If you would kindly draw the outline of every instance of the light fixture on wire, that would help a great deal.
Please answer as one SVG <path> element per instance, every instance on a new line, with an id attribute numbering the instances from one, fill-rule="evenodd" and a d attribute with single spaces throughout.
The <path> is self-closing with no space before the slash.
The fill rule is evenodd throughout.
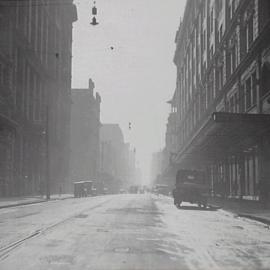
<path id="1" fill-rule="evenodd" d="M 100 23 L 98 23 L 96 18 L 97 14 L 97 7 L 94 5 L 96 5 L 96 1 L 94 1 L 94 4 L 92 8 L 92 16 L 93 14 L 92 20 L 90 24 L 94 26 L 98 25 Z"/>

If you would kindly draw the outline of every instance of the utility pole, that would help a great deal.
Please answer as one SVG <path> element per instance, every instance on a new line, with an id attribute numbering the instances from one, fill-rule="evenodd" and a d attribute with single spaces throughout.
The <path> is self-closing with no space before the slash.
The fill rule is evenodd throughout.
<path id="1" fill-rule="evenodd" d="M 49 200 L 50 198 L 50 143 L 49 126 L 49 98 L 47 98 L 46 113 L 46 199 Z"/>

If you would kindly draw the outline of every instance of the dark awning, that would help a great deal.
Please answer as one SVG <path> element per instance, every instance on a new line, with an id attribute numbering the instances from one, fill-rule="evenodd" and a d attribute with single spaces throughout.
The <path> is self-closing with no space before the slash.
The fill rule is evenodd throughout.
<path id="1" fill-rule="evenodd" d="M 235 155 L 256 144 L 261 137 L 265 135 L 270 135 L 270 115 L 266 114 L 245 114 L 221 112 L 214 112 L 206 122 L 182 149 L 177 155 L 175 162 L 179 164 L 203 163 L 231 155 Z"/>

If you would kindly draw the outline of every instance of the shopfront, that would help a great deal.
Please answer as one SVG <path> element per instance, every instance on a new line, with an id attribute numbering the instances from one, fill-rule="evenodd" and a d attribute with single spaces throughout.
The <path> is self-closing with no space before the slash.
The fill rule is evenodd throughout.
<path id="1" fill-rule="evenodd" d="M 244 114 L 221 112 L 214 112 L 196 134 L 192 137 L 190 141 L 178 154 L 175 161 L 179 164 L 179 168 L 204 168 L 208 174 L 209 184 L 213 190 L 213 194 L 225 197 L 231 197 L 258 200 L 260 195 L 261 183 L 268 183 L 263 186 L 270 186 L 270 115 L 264 114 Z"/>

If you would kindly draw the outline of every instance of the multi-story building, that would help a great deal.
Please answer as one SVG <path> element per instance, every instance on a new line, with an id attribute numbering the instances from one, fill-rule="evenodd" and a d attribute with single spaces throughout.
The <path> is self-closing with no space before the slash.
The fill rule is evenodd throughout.
<path id="1" fill-rule="evenodd" d="M 132 185 L 136 184 L 137 181 L 136 176 L 136 149 L 131 147 L 130 143 L 125 143 L 124 147 L 123 156 L 124 154 L 123 159 L 124 163 L 123 164 L 123 180 L 124 178 L 123 187 L 126 188 L 127 188 Z"/>
<path id="2" fill-rule="evenodd" d="M 100 140 L 100 109 L 101 97 L 97 92 L 94 96 L 94 89 L 95 85 L 91 79 L 89 79 L 89 85 L 88 89 L 72 89 L 72 98 L 71 121 L 71 131 L 70 144 L 71 148 L 70 165 L 70 185 L 73 182 L 91 180 L 97 183 L 99 179 L 99 172 L 100 146 L 99 148 Z"/>
<path id="3" fill-rule="evenodd" d="M 44 0 L 15 0 L 13 1 L 0 1 L 0 150 L 0 196 L 22 195 L 40 192 L 45 192 L 45 186 L 50 187 L 52 192 L 64 186 L 67 179 L 69 150 L 69 124 L 71 77 L 72 24 L 77 18 L 76 8 L 70 0 L 65 2 Z"/>
<path id="4" fill-rule="evenodd" d="M 178 170 L 178 166 L 173 164 L 172 160 L 174 159 L 177 153 L 178 143 L 178 132 L 177 125 L 178 127 L 176 96 L 176 91 L 173 97 L 170 101 L 166 102 L 171 105 L 171 111 L 169 115 L 166 127 L 165 142 L 165 146 L 163 150 L 152 155 L 152 171 L 151 182 L 158 184 L 168 184 L 172 189 L 175 184 L 175 179 L 176 171 Z"/>
<path id="5" fill-rule="evenodd" d="M 243 197 L 257 199 L 259 194 L 259 189 L 270 185 L 270 143 L 269 138 L 270 114 L 270 0 L 187 0 L 184 16 L 176 35 L 176 50 L 174 59 L 177 69 L 177 77 L 176 90 L 174 94 L 177 126 L 177 147 L 173 162 L 178 164 L 178 167 L 193 167 L 206 169 L 209 181 L 215 193 L 219 193 L 225 196 Z"/>
<path id="6" fill-rule="evenodd" d="M 102 124 L 100 134 L 100 146 L 101 152 L 100 156 L 101 174 L 101 180 L 103 183 L 104 187 L 108 188 L 111 193 L 118 192 L 121 187 L 125 187 L 133 173 L 129 170 L 134 170 L 135 166 L 136 165 L 129 162 L 133 161 L 135 163 L 135 157 L 132 156 L 129 145 L 124 142 L 124 137 L 121 129 L 118 124 Z"/>

